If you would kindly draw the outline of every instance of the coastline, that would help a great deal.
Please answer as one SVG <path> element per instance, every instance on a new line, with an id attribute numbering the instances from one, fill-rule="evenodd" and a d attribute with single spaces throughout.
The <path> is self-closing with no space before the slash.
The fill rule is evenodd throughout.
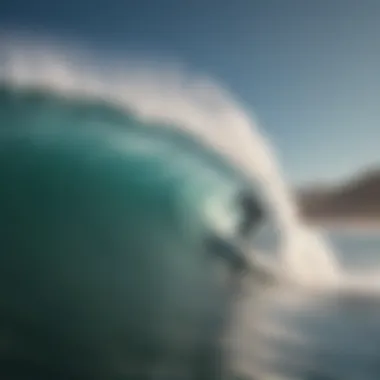
<path id="1" fill-rule="evenodd" d="M 380 233 L 380 220 L 368 219 L 364 219 L 356 218 L 358 219 L 330 218 L 302 218 L 303 222 L 308 226 L 321 230 L 326 230 L 336 232 L 344 232 L 351 233 L 349 232 L 360 233 Z"/>

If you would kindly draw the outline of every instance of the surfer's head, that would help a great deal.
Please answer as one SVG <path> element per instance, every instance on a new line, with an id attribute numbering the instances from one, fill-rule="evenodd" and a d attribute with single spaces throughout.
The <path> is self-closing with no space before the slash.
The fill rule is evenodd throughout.
<path id="1" fill-rule="evenodd" d="M 0 116 L 2 120 L 0 139 L 0 310 L 0 377 L 4 379 L 157 379 L 217 379 L 224 363 L 221 343 L 232 297 L 231 282 L 246 265 L 240 244 L 261 219 L 261 213 L 243 178 L 185 136 L 172 133 L 169 129 L 150 128 L 127 114 L 101 103 L 63 98 L 39 92 L 14 92 L 3 86 L 0 96 Z"/>

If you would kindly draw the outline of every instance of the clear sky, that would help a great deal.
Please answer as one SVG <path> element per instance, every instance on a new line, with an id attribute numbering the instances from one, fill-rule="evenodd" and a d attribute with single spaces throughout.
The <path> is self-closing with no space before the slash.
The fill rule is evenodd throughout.
<path id="1" fill-rule="evenodd" d="M 79 40 L 102 52 L 106 49 L 131 51 L 140 54 L 147 53 L 183 62 L 192 69 L 206 73 L 223 83 L 254 111 L 277 148 L 287 176 L 293 183 L 339 178 L 369 164 L 380 164 L 380 0 L 132 0 L 1 0 L 0 5 L 0 25 L 7 27 L 21 27 Z"/>

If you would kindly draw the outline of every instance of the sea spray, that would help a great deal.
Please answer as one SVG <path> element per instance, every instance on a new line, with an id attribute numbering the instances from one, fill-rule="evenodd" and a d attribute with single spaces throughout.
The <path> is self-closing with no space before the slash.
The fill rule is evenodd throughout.
<path id="1" fill-rule="evenodd" d="M 68 49 L 52 44 L 3 38 L 1 48 L 2 53 L 1 66 L 1 80 L 17 88 L 40 88 L 70 97 L 74 95 L 85 98 L 102 99 L 132 111 L 143 120 L 170 124 L 193 135 L 220 152 L 257 184 L 261 187 L 263 196 L 270 208 L 281 235 L 281 243 L 278 249 L 278 259 L 272 263 L 276 268 L 281 267 L 283 275 L 296 281 L 329 282 L 336 276 L 336 266 L 334 258 L 325 242 L 317 235 L 305 227 L 298 218 L 296 205 L 288 188 L 278 168 L 275 157 L 268 141 L 258 129 L 256 123 L 228 93 L 208 79 L 187 76 L 179 70 L 165 70 L 124 62 L 103 61 L 101 66 L 97 67 L 94 61 L 80 49 Z"/>

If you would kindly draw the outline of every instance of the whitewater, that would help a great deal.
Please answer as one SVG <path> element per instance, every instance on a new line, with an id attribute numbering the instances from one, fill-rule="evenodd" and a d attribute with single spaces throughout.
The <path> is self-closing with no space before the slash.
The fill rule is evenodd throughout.
<path id="1" fill-rule="evenodd" d="M 284 180 L 269 141 L 258 127 L 254 118 L 246 112 L 226 90 L 207 78 L 189 74 L 172 64 L 168 70 L 162 67 L 126 59 L 122 61 L 102 60 L 102 65 L 97 66 L 94 58 L 83 49 L 63 47 L 67 45 L 13 38 L 1 38 L 2 53 L 0 72 L 2 82 L 19 89 L 36 88 L 67 96 L 78 96 L 91 99 L 104 99 L 108 102 L 132 112 L 142 121 L 168 123 L 176 128 L 194 136 L 226 157 L 250 178 L 254 187 L 259 188 L 261 198 L 268 208 L 280 239 L 275 261 L 271 262 L 264 258 L 261 262 L 264 270 L 274 271 L 277 275 L 293 282 L 325 287 L 337 283 L 339 274 L 336 261 L 328 245 L 317 232 L 306 227 L 299 219 L 293 197 Z"/>
<path id="2" fill-rule="evenodd" d="M 253 188 L 258 189 L 258 196 L 269 212 L 268 224 L 277 243 L 270 257 L 255 247 L 247 258 L 252 259 L 252 264 L 278 281 L 296 285 L 306 286 L 317 291 L 342 290 L 363 293 L 380 291 L 380 283 L 377 269 L 364 274 L 347 273 L 341 268 L 333 250 L 323 236 L 323 231 L 307 226 L 300 220 L 296 204 L 269 139 L 258 125 L 256 118 L 244 108 L 230 92 L 208 77 L 194 74 L 179 64 L 156 64 L 127 57 L 114 59 L 110 57 L 100 59 L 82 46 L 65 43 L 56 39 L 49 39 L 23 34 L 6 33 L 0 36 L 0 82 L 12 88 L 21 90 L 30 89 L 45 90 L 49 93 L 70 97 L 99 100 L 133 113 L 141 122 L 156 125 L 167 125 L 194 137 L 229 160 L 250 179 Z M 213 212 L 220 218 L 221 212 Z"/>

